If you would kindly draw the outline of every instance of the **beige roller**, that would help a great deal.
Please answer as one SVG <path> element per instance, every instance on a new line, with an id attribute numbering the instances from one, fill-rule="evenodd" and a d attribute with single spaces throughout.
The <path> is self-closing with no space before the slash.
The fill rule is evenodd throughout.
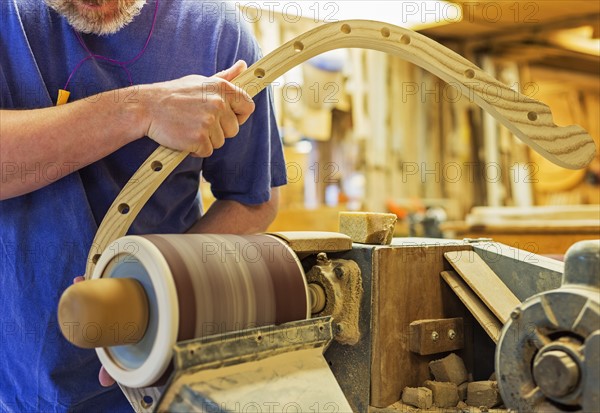
<path id="1" fill-rule="evenodd" d="M 76 283 L 69 287 L 63 294 L 59 303 L 58 316 L 60 329 L 67 340 L 79 347 L 88 348 L 105 347 L 136 343 L 141 340 L 145 333 L 148 321 L 148 299 L 144 290 L 140 283 L 134 279 L 120 278 L 105 278 Z"/>

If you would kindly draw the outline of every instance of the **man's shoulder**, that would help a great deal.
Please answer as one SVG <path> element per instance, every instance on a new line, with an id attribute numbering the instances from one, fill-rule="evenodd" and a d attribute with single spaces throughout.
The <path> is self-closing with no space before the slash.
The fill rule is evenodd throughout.
<path id="1" fill-rule="evenodd" d="M 38 18 L 42 12 L 46 11 L 47 7 L 43 0 L 0 0 L 0 19 L 5 20 L 17 18 L 18 19 L 29 17 Z"/>
<path id="2" fill-rule="evenodd" d="M 179 30 L 194 41 L 201 39 L 204 48 L 217 50 L 220 57 L 220 70 L 232 64 L 236 59 L 243 59 L 250 63 L 256 60 L 260 55 L 260 51 L 250 28 L 248 20 L 243 12 L 238 8 L 239 3 L 228 1 L 194 0 L 182 0 L 168 3 L 170 20 L 176 21 Z"/>
<path id="3" fill-rule="evenodd" d="M 182 25 L 193 28 L 199 36 L 211 33 L 216 34 L 220 37 L 247 38 L 253 37 L 252 32 L 249 27 L 249 22 L 245 15 L 239 8 L 239 4 L 231 1 L 195 0 L 181 0 L 168 3 L 169 10 L 169 14 L 174 17 L 173 21 L 177 21 L 178 26 Z"/>

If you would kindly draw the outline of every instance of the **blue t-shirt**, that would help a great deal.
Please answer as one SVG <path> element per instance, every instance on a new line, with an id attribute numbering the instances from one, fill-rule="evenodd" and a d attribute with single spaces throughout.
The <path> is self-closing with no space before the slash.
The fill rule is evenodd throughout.
<path id="1" fill-rule="evenodd" d="M 99 161 L 35 192 L 0 202 L 0 411 L 17 412 L 99 411 L 106 412 L 132 411 L 117 386 L 107 389 L 100 387 L 97 376 L 100 365 L 94 351 L 78 349 L 63 339 L 57 325 L 56 308 L 61 294 L 72 282 L 73 277 L 83 274 L 87 254 L 99 223 L 124 184 L 158 145 L 153 141 L 143 137 Z M 155 193 L 133 224 L 130 233 L 181 233 L 186 231 L 200 215 L 198 189 L 200 172 L 209 181 L 216 197 L 253 205 L 268 201 L 271 187 L 285 184 L 285 169 L 280 140 L 272 111 L 271 95 L 267 89 L 255 97 L 256 110 L 236 138 L 227 140 L 225 146 L 206 159 L 187 158 Z M 195 0 L 161 0 L 155 30 L 144 56 L 128 67 L 135 85 L 175 79 L 190 74 L 209 76 L 244 58 L 250 65 L 260 57 L 260 51 L 232 4 Z M 86 54 L 70 26 L 41 0 L 0 0 L 0 109 L 28 109 L 54 106 L 58 89 L 63 87 L 70 73 Z M 155 10 L 155 0 L 149 0 L 135 20 L 116 34 L 104 37 L 82 35 L 91 52 L 122 61 L 128 61 L 141 50 L 146 40 Z M 106 62 L 89 60 L 74 75 L 69 88 L 72 101 L 130 85 L 126 72 L 117 66 Z M 76 165 L 47 164 L 28 169 L 27 173 L 41 180 L 56 176 L 58 168 L 76 169 Z M 0 158 L 3 180 L 20 167 Z"/>

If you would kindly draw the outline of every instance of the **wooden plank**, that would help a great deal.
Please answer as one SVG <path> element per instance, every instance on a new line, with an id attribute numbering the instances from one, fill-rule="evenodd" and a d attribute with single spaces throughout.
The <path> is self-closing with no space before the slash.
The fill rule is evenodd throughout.
<path id="1" fill-rule="evenodd" d="M 477 295 L 482 301 L 503 324 L 507 322 L 511 313 L 521 302 L 500 279 L 488 265 L 474 252 L 467 253 L 444 253 L 445 257 L 459 274 L 466 283 Z"/>
<path id="2" fill-rule="evenodd" d="M 295 253 L 301 253 L 337 252 L 350 250 L 352 247 L 352 241 L 349 236 L 341 233 L 333 232 L 307 231 L 291 231 L 289 232 L 272 232 L 267 234 L 280 238 L 285 241 Z"/>
<path id="3" fill-rule="evenodd" d="M 496 344 L 499 340 L 502 324 L 483 303 L 471 289 L 465 283 L 455 271 L 442 271 L 440 274 L 444 280 L 452 289 L 465 306 L 474 317 L 488 335 Z"/>
<path id="4" fill-rule="evenodd" d="M 414 243 L 405 240 L 403 246 L 377 247 L 373 253 L 373 281 L 371 375 L 371 405 L 377 407 L 386 407 L 397 401 L 404 387 L 417 387 L 430 378 L 428 363 L 436 359 L 436 355 L 418 355 L 410 351 L 409 345 L 410 322 L 422 319 L 438 319 L 465 316 L 464 307 L 440 278 L 439 273 L 444 270 L 450 270 L 451 266 L 444 260 L 443 253 L 451 251 L 461 251 L 472 250 L 470 245 L 445 242 L 441 240 L 435 244 L 415 239 Z"/>
<path id="5" fill-rule="evenodd" d="M 414 352 L 421 355 L 428 355 L 459 350 L 463 348 L 464 344 L 464 334 L 463 319 L 459 317 L 454 318 L 426 320 L 421 320 L 415 321 L 410 324 L 410 351 Z"/>

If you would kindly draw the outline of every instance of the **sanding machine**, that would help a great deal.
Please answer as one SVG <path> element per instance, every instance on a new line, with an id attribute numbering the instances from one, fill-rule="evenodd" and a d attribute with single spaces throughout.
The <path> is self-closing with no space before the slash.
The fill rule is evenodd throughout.
<path id="1" fill-rule="evenodd" d="M 569 251 L 563 271 L 562 263 L 493 242 L 474 240 L 395 239 L 388 245 L 353 243 L 349 236 L 339 233 L 298 232 L 246 236 L 224 235 L 170 235 L 128 236 L 115 241 L 99 260 L 91 280 L 73 285 L 63 295 L 59 310 L 60 323 L 67 338 L 79 347 L 95 347 L 104 367 L 117 380 L 137 411 L 310 411 L 367 412 L 370 405 L 384 408 L 399 399 L 404 386 L 417 386 L 429 378 L 428 363 L 452 351 L 461 354 L 475 380 L 494 372 L 494 352 L 500 392 L 507 407 L 521 411 L 572 411 L 598 405 L 598 366 L 600 242 L 588 241 L 576 245 Z M 518 300 L 506 321 L 498 324 L 495 336 L 483 328 L 475 310 L 463 304 L 464 293 L 439 276 L 481 261 Z M 466 269 L 461 279 L 493 311 L 500 297 L 488 296 L 472 280 L 481 275 Z M 428 326 L 441 336 L 452 327 L 456 337 L 433 340 L 431 333 L 415 335 L 414 326 Z"/>
<path id="2" fill-rule="evenodd" d="M 227 235 L 161 235 L 125 236 L 144 204 L 188 154 L 160 146 L 137 170 L 111 205 L 92 243 L 86 270 L 86 281 L 71 286 L 62 297 L 58 310 L 60 326 L 66 338 L 78 347 L 95 348 L 106 370 L 118 381 L 136 411 L 213 412 L 366 412 L 372 407 L 385 409 L 431 378 L 431 364 L 449 354 L 462 357 L 465 373 L 455 386 L 475 381 L 487 379 L 494 371 L 505 405 L 511 409 L 573 411 L 598 406 L 598 355 L 598 267 L 600 248 L 598 241 L 576 246 L 569 252 L 565 268 L 562 263 L 486 240 L 390 239 L 393 229 L 386 217 L 354 216 L 336 233 L 282 233 L 245 236 Z M 550 108 L 509 88 L 459 55 L 420 34 L 383 22 L 353 20 L 328 23 L 288 41 L 232 80 L 253 96 L 291 68 L 323 52 L 344 47 L 362 47 L 394 54 L 438 76 L 463 93 L 541 155 L 560 166 L 573 169 L 584 168 L 595 156 L 595 142 L 581 126 L 556 126 Z"/>

